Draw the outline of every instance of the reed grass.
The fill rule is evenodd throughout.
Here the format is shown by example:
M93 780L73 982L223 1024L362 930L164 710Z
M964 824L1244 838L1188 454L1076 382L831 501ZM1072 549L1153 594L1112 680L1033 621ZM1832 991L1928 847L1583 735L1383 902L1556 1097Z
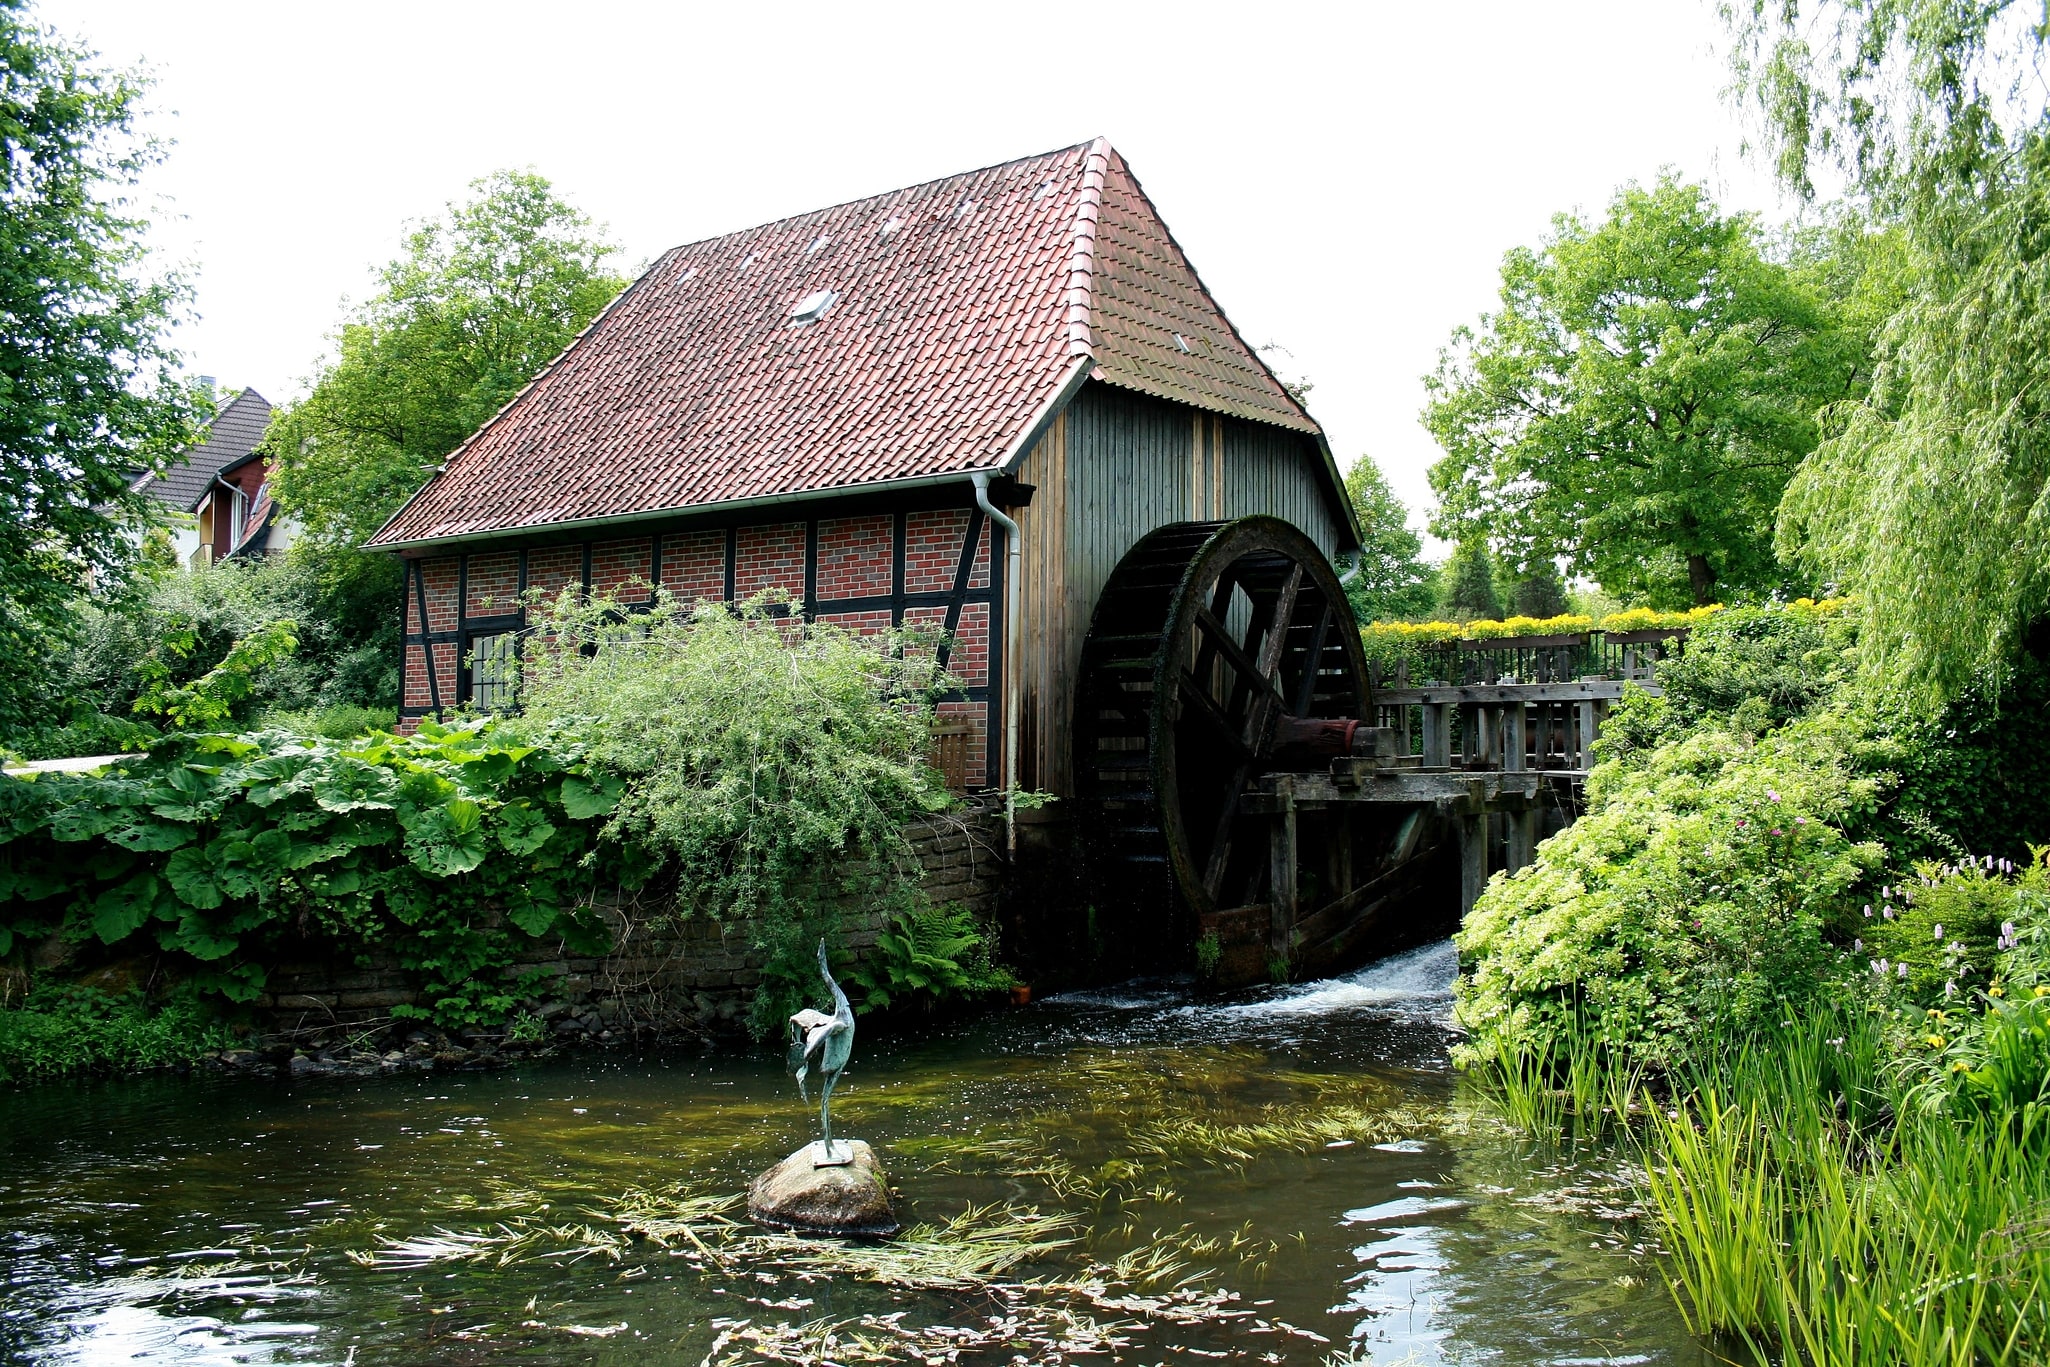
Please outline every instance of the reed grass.
M2044 1362L2050 1352L2050 1108L2031 1104L2000 1113L1942 1105L1889 1048L1884 1018L1849 999L1816 1004L1772 1032L1748 1038L1707 1039L1691 1060L1664 1076L1661 1106L1638 1076L1613 1068L1592 1031L1574 1030L1544 1047L1500 1054L1488 1071L1497 1103L1511 1122L1533 1133L1614 1132L1639 1155L1641 1196L1657 1219L1670 1285L1690 1328L1757 1362L1825 1367L1971 1367Z

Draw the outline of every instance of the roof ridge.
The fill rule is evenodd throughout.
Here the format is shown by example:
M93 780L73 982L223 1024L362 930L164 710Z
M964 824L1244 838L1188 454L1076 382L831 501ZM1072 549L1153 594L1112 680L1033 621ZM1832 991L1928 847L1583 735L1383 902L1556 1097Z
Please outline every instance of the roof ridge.
M759 222L678 244L662 252L657 259L711 243L831 213L874 200L921 191L948 182L986 174L1022 164L1108 144L1100 137L1091 141L1068 145L922 181L854 197L828 205Z
M1095 255L1096 234L1101 215L1103 190L1110 156L1114 155L1106 137L1098 137L1088 144L1075 223L1074 247L1069 257L1066 318L1069 355L1095 358L1093 335Z

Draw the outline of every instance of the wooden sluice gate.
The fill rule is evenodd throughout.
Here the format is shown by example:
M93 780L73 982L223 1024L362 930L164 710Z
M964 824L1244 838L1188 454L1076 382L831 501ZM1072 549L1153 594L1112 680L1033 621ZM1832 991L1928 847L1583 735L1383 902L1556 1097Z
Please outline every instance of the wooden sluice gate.
M1083 655L1074 740L1094 872L1125 891L1141 939L1165 959L1178 947L1221 985L1322 974L1450 931L1494 872L1528 866L1539 840L1576 816L1596 737L1609 709L1631 684L1652 689L1651 666L1674 632L1462 642L1426 664L1451 681L1371 678L1336 574L1300 532L1271 518L1163 527L1129 552L1100 598Z

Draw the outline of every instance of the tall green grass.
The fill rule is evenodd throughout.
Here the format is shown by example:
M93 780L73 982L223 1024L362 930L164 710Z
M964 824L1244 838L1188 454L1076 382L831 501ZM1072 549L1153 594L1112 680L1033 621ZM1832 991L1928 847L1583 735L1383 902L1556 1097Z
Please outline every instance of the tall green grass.
M1613 1068L1591 1032L1574 1028L1553 1044L1498 1058L1490 1071L1507 1118L1537 1133L1614 1131L1638 1152L1644 1198L1658 1219L1671 1286L1690 1328L1762 1362L1850 1367L2042 1363L2050 1358L2050 1107L2029 1099L2010 1107L1957 1104L1965 1097L1900 1064L1887 1044L1885 1019L1859 1004L1823 1004L1761 1037L1708 1041L1692 1061L1661 1080L1659 1101L1636 1074Z

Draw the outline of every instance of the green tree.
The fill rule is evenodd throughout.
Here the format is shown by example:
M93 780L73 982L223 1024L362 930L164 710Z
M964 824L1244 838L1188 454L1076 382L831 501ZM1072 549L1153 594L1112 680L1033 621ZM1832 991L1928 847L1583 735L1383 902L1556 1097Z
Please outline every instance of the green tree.
M37 722L62 701L43 686L40 665L68 634L71 603L84 584L119 579L133 553L132 532L147 521L151 504L129 488L138 472L158 469L192 438L205 413L202 398L179 381L168 335L186 292L176 277L151 276L144 240L147 224L126 206L142 171L162 158L159 146L137 130L142 87L134 76L92 66L91 56L30 22L23 0L0 0L0 327L0 655L0 735Z
M1435 597L1433 568L1422 559L1422 538L1407 526L1408 511L1393 492L1385 476L1370 456L1362 455L1345 476L1346 490L1361 530L1361 551L1356 563L1358 572L1346 585L1347 596L1359 623L1416 618L1431 611Z
M1906 303L1887 328L1885 352L1869 397L1831 412L1832 433L1790 486L1778 528L1784 552L1856 588L1864 619L1864 669L1934 705L2008 672L2022 643L2050 611L2050 408L2041 385L2050 364L2050 117L2039 75L2049 37L2038 6L1929 0L1769 5L1730 5L1738 86L1756 103L1778 171L1790 188L1812 196L1815 167L1833 165L1868 202L1901 226L1909 271Z
M557 196L548 181L534 173L502 171L472 183L469 200L412 229L403 254L382 269L379 292L343 324L307 398L274 421L266 444L276 463L274 494L281 508L299 519L316 545L354 547L366 539L414 493L434 467L553 359L626 284L604 268L616 250L587 216Z
M1437 612L1448 621L1497 620L1503 615L1501 601L1494 579L1494 558L1486 541L1478 536L1469 536L1460 542L1441 570L1437 587Z
M1869 378L1869 336L1840 308L1837 293L1862 281L1857 235L1846 230L1788 235L1770 243L1749 215L1721 213L1704 189L1665 174L1653 186L1625 185L1599 223L1561 214L1541 247L1510 250L1502 266L1501 308L1457 332L1430 378L1423 420L1447 453L1431 473L1442 502L1438 531L1452 539L1480 531L1522 560L1555 546L1611 592L1665 606L1778 587L1782 577L1773 552L1773 521L1785 482L1819 438L1815 414L1824 403L1858 396Z
M1569 609L1568 596L1554 557L1548 554L1535 555L1523 571L1511 578L1504 595L1506 609L1512 615L1543 619L1565 614Z

